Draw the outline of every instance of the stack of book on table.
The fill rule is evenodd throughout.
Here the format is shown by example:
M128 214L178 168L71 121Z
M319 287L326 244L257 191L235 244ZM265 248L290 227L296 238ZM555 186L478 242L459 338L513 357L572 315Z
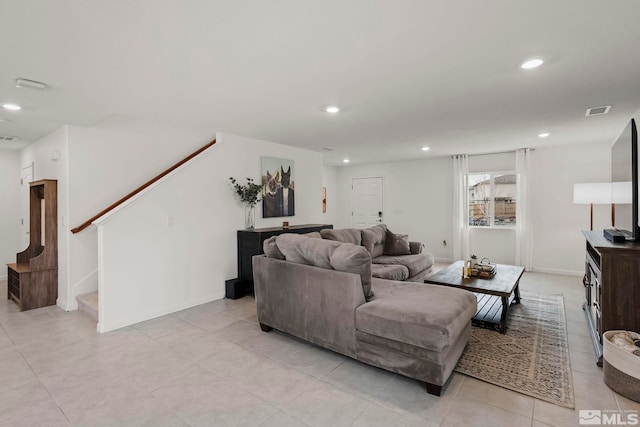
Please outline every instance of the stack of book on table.
M496 264L486 263L479 263L471 268L471 275L476 277L488 279L492 278L496 273L497 268Z

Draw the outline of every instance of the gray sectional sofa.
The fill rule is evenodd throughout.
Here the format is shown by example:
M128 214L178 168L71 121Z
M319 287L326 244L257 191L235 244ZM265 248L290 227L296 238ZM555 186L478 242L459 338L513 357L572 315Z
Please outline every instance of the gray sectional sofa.
M420 242L409 241L407 235L393 233L383 223L367 229L325 229L320 231L321 237L324 239L349 243L364 247L370 253L372 260L372 276L377 278L406 281L421 282L433 272L434 258L432 254L423 252L424 245Z
M439 395L464 349L470 333L471 319L476 310L476 297L471 293L463 290L428 284L373 278L371 256L364 246L292 234L283 234L265 242L265 254L253 257L254 286L259 324L266 333L274 328L371 365L425 382L428 393Z

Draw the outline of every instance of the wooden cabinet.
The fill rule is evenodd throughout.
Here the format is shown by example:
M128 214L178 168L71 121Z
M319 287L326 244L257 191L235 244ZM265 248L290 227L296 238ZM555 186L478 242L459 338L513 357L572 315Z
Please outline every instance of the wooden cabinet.
M285 233L295 233L300 234L318 231L325 229L332 229L334 225L322 224L305 224L292 226L286 229L279 227L264 228L249 230L238 230L237 235L237 251L238 279L233 279L227 282L226 297L234 299L242 295L246 292L253 292L253 280L252 257L263 253L263 242L273 236Z
M586 251L585 274L583 281L585 292L585 299L583 307L596 354L598 366L602 366L602 333L611 330L627 330L640 332L640 244L635 242L615 243L609 241L604 238L602 231L583 231L586 241Z
M17 254L17 263L8 264L8 299L13 299L22 311L56 304L58 289L58 241L57 210L57 180L41 180L30 183L30 244L24 251Z

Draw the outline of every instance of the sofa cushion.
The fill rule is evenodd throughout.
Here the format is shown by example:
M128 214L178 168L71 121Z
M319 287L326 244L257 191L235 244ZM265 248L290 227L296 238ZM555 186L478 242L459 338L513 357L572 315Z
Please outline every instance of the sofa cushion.
M467 327L477 308L476 298L473 293L460 289L436 285L412 283L373 279L372 286L376 295L375 299L356 308L356 329L368 334L435 351L441 351L454 344Z
M303 236L309 237L311 238L322 239L322 237L320 233L316 231L307 233L300 234Z
M366 229L362 229L362 244L367 250L371 254L372 258L376 258L384 254L384 246L387 228L385 224L380 224L373 227Z
M263 251L267 257L272 258L283 260L286 258L279 249L276 243L276 236L272 236L263 242Z
M376 264L372 264L371 269L372 277L381 278L379 279L397 280L401 281L409 278L409 272L408 268L402 265L392 265Z
M361 246L348 243L338 246L332 254L330 260L331 266L334 270L360 274L364 294L367 301L371 299L374 295L373 291L371 290L372 268L371 258L368 252Z
M316 239L312 239L296 234L287 233L276 236L276 243L278 248L288 261L296 263L310 265L325 268L331 268L330 259L332 253L342 243Z
M357 229L324 229L320 231L322 238L329 240L335 241L339 241L345 243L351 243L360 246L362 241L361 230Z
M387 229L386 231L384 249L384 255L408 255L412 253L410 247L408 235L404 234L396 234Z
M395 265L402 265L408 268L410 276L414 276L432 266L434 262L434 258L432 254L426 253L411 255L384 255L374 258L372 262L376 264Z
M276 243L280 251L285 257L287 261L302 264L352 273L360 275L362 285L365 298L370 299L373 295L371 288L371 259L369 254L363 247L348 243L319 239L312 239L295 234L283 234L276 237Z

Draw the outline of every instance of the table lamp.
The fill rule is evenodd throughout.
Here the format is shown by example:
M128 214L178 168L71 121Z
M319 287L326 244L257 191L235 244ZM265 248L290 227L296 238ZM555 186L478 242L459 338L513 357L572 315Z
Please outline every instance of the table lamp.
M611 183L578 183L574 184L573 193L573 204L586 204L590 205L590 230L593 230L593 204L612 204L612 188Z

